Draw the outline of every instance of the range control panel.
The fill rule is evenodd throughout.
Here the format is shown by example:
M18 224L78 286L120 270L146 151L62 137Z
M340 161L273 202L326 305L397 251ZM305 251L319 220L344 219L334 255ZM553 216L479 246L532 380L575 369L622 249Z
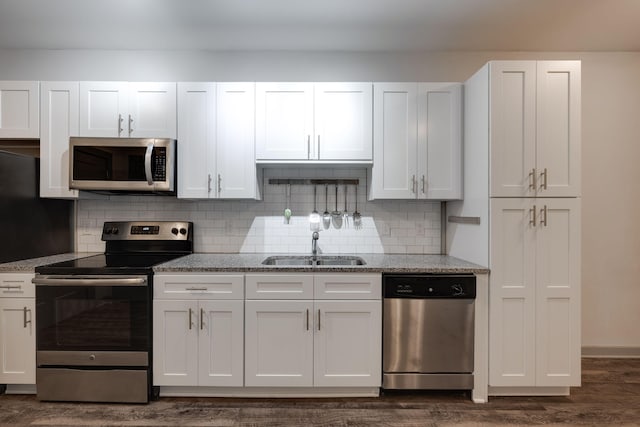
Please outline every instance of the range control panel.
M392 274L394 275L383 275L383 288L384 298L414 298L418 299L431 298L466 299L475 299L476 295L476 281L474 275L447 275L443 274L433 275L416 275L412 274L402 275Z
M192 239L193 227L193 223L181 221L151 221L147 222L139 221L134 222L105 222L103 226L102 241L113 241L118 240L122 241L139 240L188 240Z

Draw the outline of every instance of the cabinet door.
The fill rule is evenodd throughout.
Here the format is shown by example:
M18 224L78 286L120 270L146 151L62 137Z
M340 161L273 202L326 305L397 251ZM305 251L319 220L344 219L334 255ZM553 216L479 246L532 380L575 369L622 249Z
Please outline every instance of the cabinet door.
M498 61L490 63L490 174L491 178L490 191L492 197L520 197L535 196L536 140L536 61Z
M198 386L198 319L197 302L180 300L154 300L153 305L153 385L168 386Z
M581 84L580 61L538 61L537 66L537 113L536 166L538 174L538 196L551 197L575 197L580 195L581 135Z
M31 298L0 298L0 384L35 384L36 355L35 340L35 300Z
M128 116L128 83L124 82L80 82L80 123L79 136L90 137L125 137L129 136L127 124Z
M0 84L0 138L39 138L39 82L25 81L2 81Z
M216 187L214 182L215 176L215 151L216 87L215 83L178 83L178 142L177 146L178 154L178 198L200 198L204 199L215 196Z
M128 137L165 138L176 139L176 129L177 123L176 116L176 83L129 83L129 90Z
M382 199L412 199L417 197L417 162L416 158L417 148L417 83L375 83L374 88L374 163L373 167L371 197Z
M490 261L491 277L489 297L490 349L489 382L490 386L535 386L536 342L536 300L535 270L536 266L534 211L536 224L538 220L535 201L531 199L518 198L516 199L492 199L490 203L491 215Z
M372 83L316 83L315 88L315 118L314 122L315 138L315 154L310 157L322 160L371 160L373 151L372 128L373 108Z
M419 189L418 198L425 199L437 199L441 200L462 198L462 96L461 83L420 83L418 87L418 149L417 153Z
M244 302L240 300L221 301L211 300L200 300L199 305L199 323L198 364L199 376L198 385L203 386L243 386L244 334Z
M536 257L537 261L536 278L536 386L579 386L581 377L580 284L580 236L581 232L580 203L579 199L544 199L535 200L539 218L536 236Z
M255 132L255 83L217 83L217 108L216 153L217 176L216 189L218 198L256 198Z
M245 386L312 386L313 380L313 303L309 301L277 301L252 300L245 302Z
M78 198L78 191L69 189L69 137L79 135L79 82L42 82L41 87L41 101L40 174L40 196L55 198Z
M313 83L256 83L256 160L305 160L313 158L315 152L312 139L313 135Z
M382 352L381 339L381 301L323 301L315 303L315 309L314 378L314 386L360 386L381 387L381 356Z

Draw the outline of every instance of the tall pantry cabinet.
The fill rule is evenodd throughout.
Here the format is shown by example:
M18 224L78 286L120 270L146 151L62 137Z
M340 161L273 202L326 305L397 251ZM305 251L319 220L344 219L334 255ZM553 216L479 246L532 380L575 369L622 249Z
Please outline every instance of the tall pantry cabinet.
M447 226L447 243L449 254L488 266L491 270L489 290L489 394L568 394L570 386L580 386L580 217L580 166L581 66L579 61L495 61L486 65L465 83L465 201L449 202L446 213L453 217L476 217L481 224L452 222Z

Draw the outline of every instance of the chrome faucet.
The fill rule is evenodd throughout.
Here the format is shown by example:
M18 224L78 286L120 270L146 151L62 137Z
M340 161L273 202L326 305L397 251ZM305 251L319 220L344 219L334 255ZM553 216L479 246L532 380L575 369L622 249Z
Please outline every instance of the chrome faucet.
M316 231L312 233L312 255L314 259L317 257L317 242L319 238L319 233Z

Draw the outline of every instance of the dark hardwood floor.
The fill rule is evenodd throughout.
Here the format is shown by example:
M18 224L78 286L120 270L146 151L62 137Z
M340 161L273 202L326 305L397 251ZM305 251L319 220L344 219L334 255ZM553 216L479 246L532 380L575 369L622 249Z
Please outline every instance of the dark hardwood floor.
M583 359L583 386L572 389L569 397L492 397L487 404L472 404L467 392L434 392L414 394L395 393L376 398L304 399L175 398L164 398L146 405L46 403L37 401L34 396L0 395L0 425L5 426L236 426L436 426L541 425L640 426L640 359Z

